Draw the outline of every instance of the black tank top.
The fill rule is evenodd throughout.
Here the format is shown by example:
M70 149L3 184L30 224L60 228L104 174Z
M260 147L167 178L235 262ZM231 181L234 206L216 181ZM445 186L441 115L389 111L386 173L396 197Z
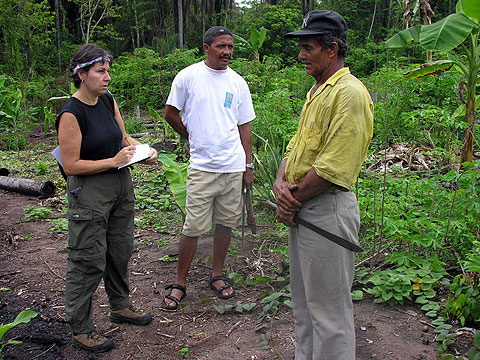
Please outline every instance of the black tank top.
M114 116L113 98L111 94L105 93L99 97L96 105L87 105L76 98L72 97L66 102L57 118L56 123L57 132L61 115L65 112L72 113L77 120L82 134L82 140L80 152L80 159L87 160L99 160L114 157L122 147L122 133L118 124ZM116 169L106 170L106 172L116 171Z

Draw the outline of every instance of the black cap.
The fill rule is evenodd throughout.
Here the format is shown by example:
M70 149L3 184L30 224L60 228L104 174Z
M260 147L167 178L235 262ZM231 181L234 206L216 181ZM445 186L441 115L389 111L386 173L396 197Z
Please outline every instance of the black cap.
M342 16L336 12L331 10L312 10L306 14L303 22L302 29L284 35L285 38L290 38L319 35L328 33L336 37L345 41L347 40L347 26L346 22Z
M233 37L233 35L230 30L222 26L213 26L207 30L204 36L204 43L208 44L210 45L216 38L217 37L223 35L229 35Z

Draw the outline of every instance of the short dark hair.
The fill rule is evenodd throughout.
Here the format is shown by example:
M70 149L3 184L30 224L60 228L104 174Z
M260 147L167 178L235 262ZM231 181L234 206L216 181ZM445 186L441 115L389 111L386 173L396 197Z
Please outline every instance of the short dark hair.
M104 49L94 44L85 44L80 47L72 58L69 67L73 74L73 79L74 85L77 89L80 87L81 81L78 75L78 70L81 69L88 72L90 68L94 63L89 64L84 66L81 64L86 64L96 59L101 58L100 62L101 61L106 61L111 65L113 61L113 57Z
M337 37L327 33L328 34L323 34L316 36L313 37L320 46L321 46L322 50L325 50L332 47L332 43L334 42L338 44L338 53L337 53L339 58L344 58L347 56L348 48L346 41Z
M210 28L206 31L203 42L206 44L210 46L215 39L219 36L224 35L230 35L233 39L233 35L231 31L226 28L222 26L215 26Z

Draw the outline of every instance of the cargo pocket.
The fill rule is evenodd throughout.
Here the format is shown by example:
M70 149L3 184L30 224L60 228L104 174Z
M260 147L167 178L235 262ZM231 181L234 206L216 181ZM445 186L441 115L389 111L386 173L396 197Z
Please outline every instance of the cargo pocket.
M95 240L96 227L93 220L93 213L92 209L86 208L75 208L67 210L67 217L69 221L69 231L68 248L77 250L90 248L94 246Z

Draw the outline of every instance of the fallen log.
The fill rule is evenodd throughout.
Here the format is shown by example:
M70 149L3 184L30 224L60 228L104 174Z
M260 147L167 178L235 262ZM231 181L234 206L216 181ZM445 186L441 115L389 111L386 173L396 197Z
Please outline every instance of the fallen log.
M29 195L40 196L46 198L53 196L55 193L56 188L54 184L50 181L33 180L31 179L19 178L0 176L0 189L8 191L17 192L23 194Z

